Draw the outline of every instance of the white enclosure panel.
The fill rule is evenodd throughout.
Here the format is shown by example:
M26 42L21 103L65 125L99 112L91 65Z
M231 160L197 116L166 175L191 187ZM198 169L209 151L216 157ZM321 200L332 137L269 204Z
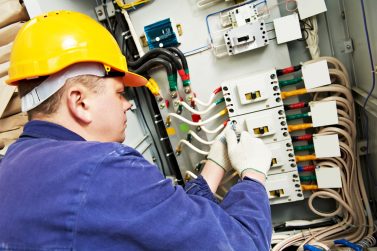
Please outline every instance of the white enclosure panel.
M288 50L286 45L277 45L276 40L271 40L267 46L247 52L221 58L216 58L211 50L207 50L188 56L187 57L190 73L192 88L198 98L206 102L215 88L219 87L222 81L240 78L250 75L250 73L273 68L282 68L290 65L290 60ZM209 45L209 38L205 21L208 14L216 12L231 6L232 3L224 3L218 4L206 9L198 9L195 0L182 0L176 1L160 0L145 6L137 11L130 13L131 20L139 38L144 32L144 26L170 17L177 24L182 26L183 34L180 38L181 44L178 48L184 52L188 52ZM206 156L197 154L184 146L183 150L181 155L177 157L181 171L190 170ZM174 149L178 144L179 139L186 139L186 133L179 130L180 122L172 118L172 127L174 127L177 134L170 138ZM165 72L161 71L152 75L160 85L163 93L167 99L168 88L166 76ZM271 8L271 16L265 21L272 23L273 18L280 17L279 8ZM225 116L208 125L209 128L215 128L222 122L228 118ZM220 18L212 17L210 21L211 25L218 25L217 29L221 28ZM172 112L174 110L170 107L169 109L164 108L161 112L165 120L168 112ZM200 137L212 139L215 135L207 135L203 132L199 132ZM194 142L195 145L203 150L208 150L209 146L204 146ZM185 110L182 114L189 119L191 114ZM276 5L277 0L268 1L269 6ZM201 116L204 119L215 114L214 111L206 116ZM224 108L224 103L217 108L220 110ZM196 130L196 126L191 126L191 130ZM180 96L185 97L182 91ZM179 80L178 86L182 86ZM199 105L199 109L203 109Z

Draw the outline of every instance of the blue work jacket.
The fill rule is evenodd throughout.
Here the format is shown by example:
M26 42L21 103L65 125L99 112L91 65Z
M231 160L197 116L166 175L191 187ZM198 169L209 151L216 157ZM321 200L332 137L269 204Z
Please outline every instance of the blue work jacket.
M28 250L39 251L60 250L233 250L269 250L272 229L268 197L263 185L253 180L243 180L233 186L220 204L216 203L205 180L201 177L187 184L186 191L180 186L173 186L170 180L164 178L155 165L148 162L134 149L118 143L105 143L85 141L82 137L57 124L34 120L25 125L23 134L9 149L0 163L0 250Z

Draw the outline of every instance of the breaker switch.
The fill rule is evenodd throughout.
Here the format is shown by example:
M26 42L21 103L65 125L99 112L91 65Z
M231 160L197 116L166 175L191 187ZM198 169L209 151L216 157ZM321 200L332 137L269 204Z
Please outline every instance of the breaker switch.
M277 159L276 158L272 158L271 162L271 166L273 166L277 164Z
M253 129L255 135L262 135L269 132L269 130L268 126L264 126L262 127L258 127Z
M237 38L238 43L247 42L249 40L249 36L247 35L245 36L244 36Z
M261 97L260 91L257 91L248 93L245 94L246 100L250 101L248 100L254 100Z
M269 191L270 195L270 198L279 198L283 196L285 195L283 194L285 194L283 189L279 189L275 190Z

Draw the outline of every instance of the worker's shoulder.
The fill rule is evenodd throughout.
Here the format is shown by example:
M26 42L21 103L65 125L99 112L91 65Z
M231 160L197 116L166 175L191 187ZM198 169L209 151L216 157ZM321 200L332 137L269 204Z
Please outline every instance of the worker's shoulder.
M90 155L99 155L105 157L131 156L140 157L141 155L134 149L126 145L120 143L112 142L102 142L88 141L84 141L82 142L78 142L71 147L72 151L77 151L81 153L85 152Z

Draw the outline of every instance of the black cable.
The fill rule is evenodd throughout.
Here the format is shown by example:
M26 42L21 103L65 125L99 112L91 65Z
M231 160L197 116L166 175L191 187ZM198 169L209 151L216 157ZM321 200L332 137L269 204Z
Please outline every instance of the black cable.
M167 49L172 52L176 54L177 54L180 59L183 66L183 69L188 69L188 65L187 60L182 51L175 47L168 47Z
M172 66L171 66L170 62L160 58L153 58L146 62L138 68L132 71L138 74L144 74L153 67L159 65L163 65L166 70L166 71L169 76L173 74Z
M159 57L157 58L160 58L168 62L170 62L168 57L162 54L157 56ZM177 68L176 68L175 64L171 64L173 74L175 74L177 72Z
M286 223L283 223L274 227L274 231L277 232L289 231L296 230L300 230L304 229L313 228L324 227L331 226L339 222L339 219L337 218L332 218L327 221L305 225L299 226L286 226Z
M139 59L135 61L130 61L128 62L128 66L133 69L134 69L141 66L140 65L144 64L144 63L152 58L156 57L158 55L164 55L170 59L169 61L170 61L175 64L175 65L178 70L183 69L181 62L176 57L173 53L166 49L160 48L156 48L149 51L145 54Z

